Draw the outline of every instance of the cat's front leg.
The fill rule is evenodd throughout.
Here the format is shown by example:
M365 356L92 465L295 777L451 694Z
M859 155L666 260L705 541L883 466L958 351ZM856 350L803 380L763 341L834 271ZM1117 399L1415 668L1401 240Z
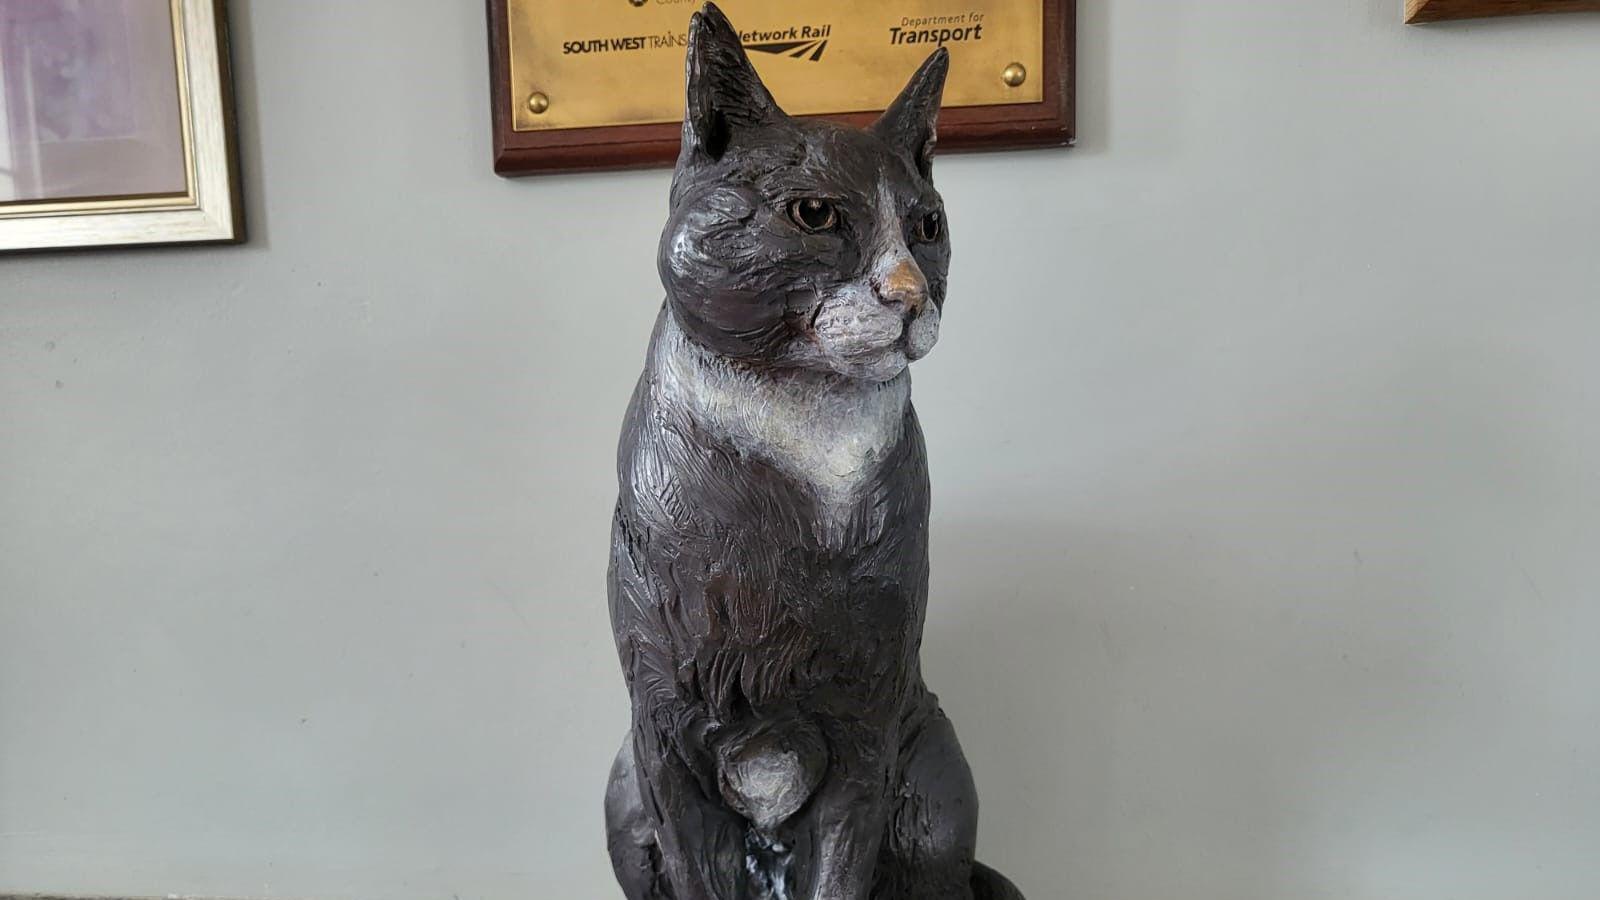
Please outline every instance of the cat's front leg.
M643 798L654 825L663 867L675 900L745 900L747 883L744 842L746 821L708 798L690 765L648 725L643 732L636 731L634 737Z
M813 800L801 829L803 845L796 848L809 863L809 877L803 880L807 900L867 900L872 887L890 808L889 798L894 757L882 747L883 735L859 735L849 740L832 742L833 762L827 781Z

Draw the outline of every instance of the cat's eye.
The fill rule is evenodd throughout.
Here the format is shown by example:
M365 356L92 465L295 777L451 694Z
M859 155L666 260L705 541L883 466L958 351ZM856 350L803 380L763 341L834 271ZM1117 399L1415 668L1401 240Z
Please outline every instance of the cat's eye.
M839 216L834 204L827 200L808 198L794 201L790 204L789 213L792 220L804 230L814 233L832 231L838 226Z
M925 215L916 223L916 236L918 240L930 243L936 242L942 237L944 229L944 221L941 213L936 211Z

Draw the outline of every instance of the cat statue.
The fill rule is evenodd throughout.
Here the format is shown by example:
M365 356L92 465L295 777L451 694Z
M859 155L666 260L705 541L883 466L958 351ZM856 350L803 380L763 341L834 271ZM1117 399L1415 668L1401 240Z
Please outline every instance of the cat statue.
M866 131L787 116L762 84L727 17L710 3L692 17L687 46L687 115L658 264L667 295L621 435L609 581L610 612L632 705L632 729L614 763L606 798L609 847L617 879L630 900L1021 900L1011 882L973 860L978 808L972 777L951 724L923 682L919 661L928 587L929 487L924 442L910 399L909 363L928 354L938 337L951 246L942 203L930 180L935 126L950 58L943 48L930 57L879 121Z

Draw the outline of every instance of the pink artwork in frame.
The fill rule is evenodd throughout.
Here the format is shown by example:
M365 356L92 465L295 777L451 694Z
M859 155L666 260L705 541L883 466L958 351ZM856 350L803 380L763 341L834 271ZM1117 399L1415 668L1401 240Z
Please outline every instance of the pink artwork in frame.
M222 0L0 0L0 250L238 240L242 231Z

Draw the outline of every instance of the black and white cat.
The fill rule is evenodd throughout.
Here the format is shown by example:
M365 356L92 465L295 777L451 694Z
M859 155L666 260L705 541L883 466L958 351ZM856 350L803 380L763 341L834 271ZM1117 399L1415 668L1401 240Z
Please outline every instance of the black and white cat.
M981 900L1022 896L1005 879L973 861L978 802L955 732L921 679L919 653L927 598L929 489L923 440L910 399L909 363L931 351L938 334L950 249L942 202L931 182L931 158L948 54L935 52L876 125L865 131L787 117L760 81L726 17L709 3L689 28L687 116L659 265L667 296L621 438L609 592L615 636L632 701L633 728L615 763L607 796L610 851L628 900Z

